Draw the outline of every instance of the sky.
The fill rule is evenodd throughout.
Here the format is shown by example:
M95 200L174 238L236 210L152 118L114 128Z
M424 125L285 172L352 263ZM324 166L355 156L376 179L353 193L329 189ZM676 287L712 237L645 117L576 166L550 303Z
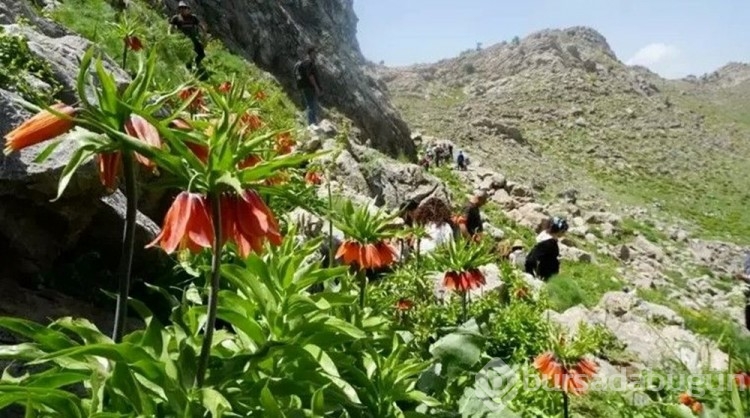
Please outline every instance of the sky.
M399 66L420 63L429 63L456 56L462 51L476 47L477 41L487 46L518 36L522 38L540 29L588 26L602 33L620 60L631 65L642 65L668 79L709 73L732 61L750 62L750 0L443 0L353 0L358 19L358 40L364 56L374 62L384 61L387 66Z

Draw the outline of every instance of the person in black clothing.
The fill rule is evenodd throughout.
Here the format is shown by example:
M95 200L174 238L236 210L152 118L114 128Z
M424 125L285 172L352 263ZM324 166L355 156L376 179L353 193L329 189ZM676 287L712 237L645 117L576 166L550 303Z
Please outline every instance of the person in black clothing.
M551 220L547 230L541 234L536 245L532 249L526 258L525 267L525 271L530 274L545 281L559 273L560 263L559 259L560 253L558 241L565 233L568 229L568 224L564 219L556 217Z
M463 212L463 216L465 220L465 233L471 238L476 239L483 231L483 224L480 209L487 201L487 195L483 192L473 195L469 203L465 208Z
M318 98L322 91L320 85L316 62L316 56L317 50L313 47L307 48L307 59L300 61L295 64L295 70L297 82L297 87L301 90L303 94L307 112L308 124L311 125L317 124L318 120Z
M186 2L180 1L178 4L179 13L171 17L169 21L170 26L169 33L171 34L173 26L179 30L192 41L195 53L196 53L195 62L197 68L202 69L201 63L205 57L205 52L201 39L201 35L205 36L206 32L205 25L196 16L192 14L191 9ZM187 64L188 69L192 69L192 61Z

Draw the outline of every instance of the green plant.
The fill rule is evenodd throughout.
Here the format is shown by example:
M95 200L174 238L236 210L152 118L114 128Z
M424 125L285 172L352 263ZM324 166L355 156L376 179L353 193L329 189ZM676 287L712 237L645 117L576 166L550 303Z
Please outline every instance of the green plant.
M62 86L56 79L49 63L37 56L31 51L25 38L20 35L10 35L4 29L0 28L0 88L18 92L21 97L30 102L37 105L44 105L48 103L62 90ZM40 88L34 80L47 85Z

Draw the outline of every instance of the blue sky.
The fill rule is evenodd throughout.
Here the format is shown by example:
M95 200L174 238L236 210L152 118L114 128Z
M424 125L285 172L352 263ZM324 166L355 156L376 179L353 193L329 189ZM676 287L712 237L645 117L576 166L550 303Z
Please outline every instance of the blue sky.
M486 46L547 28L561 28L579 25L591 26L604 35L620 60L627 63L643 65L668 78L678 78L691 74L700 75L714 70L731 61L750 62L750 0L451 0L354 0L354 7L359 19L358 38L362 51L367 58L375 62L383 61L390 66L432 62L451 57L481 42Z

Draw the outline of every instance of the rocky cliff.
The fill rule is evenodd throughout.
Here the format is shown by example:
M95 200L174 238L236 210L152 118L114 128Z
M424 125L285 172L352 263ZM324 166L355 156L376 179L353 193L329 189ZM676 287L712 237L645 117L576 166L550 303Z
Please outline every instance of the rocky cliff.
M316 45L319 49L319 67L324 93L321 100L324 105L337 108L356 123L370 139L374 147L392 156L403 155L410 158L415 157L415 149L410 137L409 128L392 106L373 78L363 71L365 61L360 51L356 36L357 17L354 13L352 0L260 0L251 2L240 0L193 0L194 12L204 18L212 34L224 41L226 45L269 72L273 73L289 94L300 102L301 98L295 88L293 67L307 45ZM177 0L167 0L165 13L173 13L176 9Z

